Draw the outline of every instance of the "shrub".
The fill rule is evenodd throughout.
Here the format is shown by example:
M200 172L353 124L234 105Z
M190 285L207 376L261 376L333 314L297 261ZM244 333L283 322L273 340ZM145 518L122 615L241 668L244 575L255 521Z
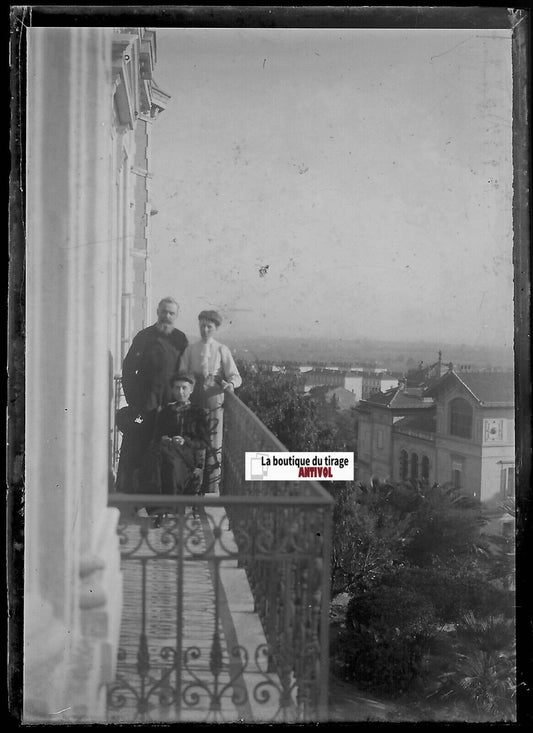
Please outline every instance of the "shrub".
M434 607L426 597L409 588L400 588L384 583L367 592L353 597L348 605L345 629L339 639L339 650L345 677L356 682L360 687L396 696L405 691L417 676L421 660L426 652L435 627Z
M449 704L462 704L474 709L474 713L478 721L512 721L515 717L516 679L514 625L511 620L502 616L491 616L484 619L478 619L472 614L467 614L461 624L457 627L456 646L447 669L440 674L434 691L429 695Z
M382 581L383 577L390 572L395 563L401 562L402 554L409 535L409 516L400 517L393 507L382 505L385 500L379 492L356 483L332 483L328 485L328 489L335 499L333 519L332 592L333 596L340 592L359 593Z
M429 567L404 566L397 569L387 582L400 588L411 588L428 599L434 606L436 618L441 624L451 624L460 622L467 612L472 612L479 618L492 614L512 615L514 610L514 600L512 594L494 586L473 569L448 567L438 565Z
M449 565L459 560L475 557L481 541L480 534L481 519L480 508L469 499L452 488L444 488L436 485L427 489L412 516L412 524L415 531L406 550L406 556L413 565L428 567L434 564Z

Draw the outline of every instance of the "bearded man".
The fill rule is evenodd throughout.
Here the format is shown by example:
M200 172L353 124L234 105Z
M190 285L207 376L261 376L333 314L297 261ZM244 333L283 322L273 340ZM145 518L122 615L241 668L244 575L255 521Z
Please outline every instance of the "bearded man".
M137 491L142 493L144 487L136 485L136 470L140 467L147 447L153 436L154 422L158 411L171 400L170 380L173 375L178 373L180 358L188 343L185 333L172 326L180 310L175 298L165 297L160 301L157 311L157 322L137 333L123 362L122 377L122 384L125 397L128 404L127 419L119 425L123 435L116 485L118 491L131 493Z

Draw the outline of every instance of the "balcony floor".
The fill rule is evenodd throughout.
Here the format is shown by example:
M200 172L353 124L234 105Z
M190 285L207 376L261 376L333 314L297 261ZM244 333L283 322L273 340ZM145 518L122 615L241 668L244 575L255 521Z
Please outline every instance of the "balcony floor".
M260 621L253 609L253 600L244 570L237 567L237 560L225 559L219 563L218 602L216 606L214 562L203 559L184 559L182 621L177 620L178 597L176 559L160 559L147 563L145 587L145 632L150 668L143 678L136 672L142 626L142 565L137 556L135 560L122 560L124 598L116 681L110 688L108 700L108 722L255 722L279 719L279 678L266 670L266 658L259 652L266 642ZM220 642L219 672L214 673L211 659L215 636L215 607L218 607L218 635ZM181 625L181 664L179 671L172 669L173 650L165 659L164 648L177 649L178 629ZM149 529L149 538L154 550L165 550L163 529ZM130 543L140 538L139 524L130 524L125 532ZM196 546L195 551L205 549L209 526L204 518L200 535L203 547ZM226 529L225 546L232 546L232 533ZM238 645L243 651L237 657L233 652ZM175 706L176 699L180 699L181 711ZM210 514L224 511L210 508Z

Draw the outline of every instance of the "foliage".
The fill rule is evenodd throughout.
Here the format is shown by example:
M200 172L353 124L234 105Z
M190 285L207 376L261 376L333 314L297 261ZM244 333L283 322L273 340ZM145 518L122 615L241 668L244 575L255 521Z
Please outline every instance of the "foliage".
M239 397L262 421L289 450L298 451L352 451L355 441L353 419L336 409L334 405L327 405L323 394L319 391L314 393L314 397L303 392L303 382L301 376L297 373L260 370L245 363L239 362L239 369L243 378L243 385L239 390Z
M487 578L498 583L505 589L510 589L514 587L515 579L515 559L516 549L514 532L504 535L496 535L489 533L483 533L486 540L483 559L485 560ZM506 513L510 519L515 519L515 502L514 498L508 498L498 507L501 511ZM511 524L511 529L515 525Z
M422 567L427 567L436 564L444 565L474 558L480 547L480 527L482 522L479 506L473 500L460 494L456 489L444 486L435 485L419 491L416 508L413 513L414 534L406 552L406 557L412 564Z
M391 586L383 581L367 592L354 596L348 605L345 630L340 634L338 650L346 679L355 680L360 687L390 694L398 694L406 690L418 673L419 667L434 633L434 609L430 601L415 590Z
M511 594L491 584L481 573L470 567L457 567L451 565L437 565L422 568L410 565L403 565L395 569L388 582L400 588L412 588L426 597L432 604L435 610L436 620L442 625L460 623L466 614L474 613L481 618L486 615L488 608L493 613L497 613L510 617L513 613L513 599Z
M422 674L423 662L440 637L443 669L434 670L433 698L451 705L474 705L476 719L509 720L514 716L515 666L513 612L512 577L514 556L510 539L481 535L482 519L479 505L450 487L407 482L394 484L374 481L369 485L351 482L324 482L335 500L333 520L332 597L346 591L350 596L345 622L332 649L333 658L340 662L345 676L362 687L395 695L404 692ZM239 366L245 381L238 395L289 450L352 450L355 433L352 417L325 399L323 390L305 396L299 374L261 371L243 363Z
M353 410L343 410L338 412L335 418L335 423L337 431L338 446L338 450L354 452L357 457L357 447L355 431L355 418Z
M484 558L486 567L486 575L489 580L496 582L506 589L510 589L514 586L515 574L515 549L514 538L501 535L487 535L487 545Z
M361 483L329 484L328 488L335 498L334 523L332 593L351 592L370 584L394 567L407 564L415 567L428 568L427 579L432 578L437 585L439 573L448 572L450 590L452 590L452 576L456 579L454 596L459 600L467 580L461 585L458 579L477 563L477 553L480 543L477 508L472 507L452 492L436 487L427 487L422 494L419 488L408 483L394 484L375 481L369 486ZM443 603L437 606L443 611Z
M430 696L453 705L462 704L474 708L476 720L483 721L509 721L515 719L516 668L515 635L513 621L502 616L491 616L480 619L470 612L456 628L456 641L447 670L441 673Z
M386 499L376 490L370 489L360 484L336 482L327 486L335 499L333 519L332 584L332 596L345 592L353 593L367 589L389 572L393 564L400 561L409 535L409 516L402 517L391 507L386 506Z
M316 418L316 405L302 393L301 379L297 374L266 371L256 371L244 363L239 363L239 369L243 378L243 385L239 391L239 397L262 421L289 450L298 451L317 451L322 430Z
M344 675L366 689L395 695L406 690L420 676L422 659L434 646L434 641L447 625L462 624L468 614L481 620L490 612L508 619L513 615L513 594L490 582L481 553L479 510L447 487L419 487L407 483L398 485L374 481L371 485L357 484L333 485L330 489L336 500L334 515L332 595L344 590L351 594L345 624L332 651L340 662Z
M353 410L340 410L338 403L338 399L334 394L329 400L327 397L328 387L323 387L319 386L310 389L308 396L314 403L316 407L316 416L322 426L327 427L331 436L331 445L326 446L320 443L320 450L331 450L356 452L355 424L356 424Z

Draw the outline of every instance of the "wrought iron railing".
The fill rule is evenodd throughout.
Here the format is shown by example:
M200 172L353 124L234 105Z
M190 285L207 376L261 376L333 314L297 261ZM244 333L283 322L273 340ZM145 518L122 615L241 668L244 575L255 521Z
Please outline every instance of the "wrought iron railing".
M285 447L264 425L250 409L231 394L225 401L224 418L223 468L222 490L224 494L248 497L250 504L228 506L228 516L251 587L257 611L269 642L270 665L279 672L285 695L292 677L297 688L298 708L303 719L320 718L320 711L327 708L328 670L328 628L332 498L317 482L245 481L245 452L286 451ZM265 501L265 505L257 506L258 499Z
M327 719L328 679L328 626L332 498L317 482L249 482L244 480L244 452L286 450L261 422L234 394L225 399L221 495L169 496L110 494L110 502L121 509L120 533L125 600L116 680L108 689L108 722L207 721L317 721ZM155 527L151 517L134 517L136 507L167 507L163 527Z

